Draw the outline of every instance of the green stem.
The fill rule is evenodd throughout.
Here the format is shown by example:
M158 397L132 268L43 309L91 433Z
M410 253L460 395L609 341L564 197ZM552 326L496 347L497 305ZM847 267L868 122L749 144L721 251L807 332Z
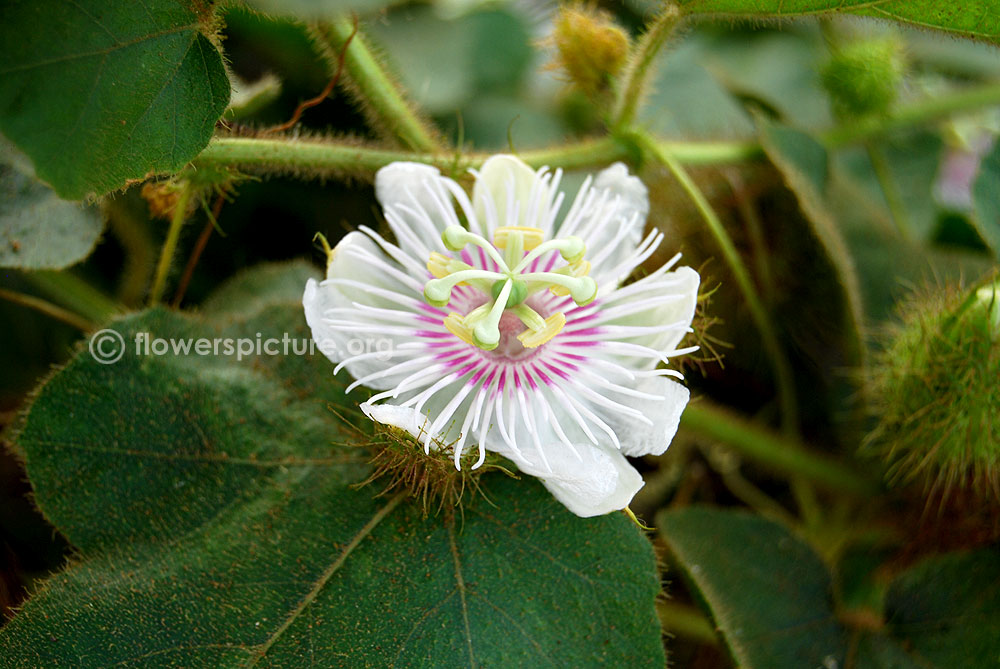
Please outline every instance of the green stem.
M318 41L335 73L342 52L345 69L362 103L375 125L383 127L386 131L400 140L403 145L415 151L432 152L440 149L433 130L409 106L402 92L379 62L365 35L358 29L355 22L345 17L317 27L314 32L320 37Z
M87 332L95 328L95 324L70 311L52 303L37 297L0 288L0 298L21 306L33 309L56 320L60 321L83 332Z
M832 491L845 492L862 496L868 496L876 493L879 487L876 483L860 475L843 464L824 455L813 453L797 440L777 433L703 400L689 405L682 415L681 426L696 434L716 440L733 451L773 470L792 477L801 477Z
M433 165L454 176L459 176L469 168L481 166L490 154L479 153L451 156L428 153L414 153L366 147L324 140L241 138L214 138L192 163L197 167L227 167L251 171L263 170L318 178L344 176L368 176L392 162L413 161ZM626 146L609 137L557 147L518 153L519 157L533 167L547 166L567 170L591 168L630 158L631 154ZM761 155L760 147L738 142L679 142L666 141L658 143L681 163L697 165L740 162Z
M869 159L884 196L889 209L890 215L898 232L903 239L909 240L911 227L909 223L909 218L903 201L903 197L892 174L884 153L880 147L868 141L865 146Z
M797 429L798 411L792 369L779 342L777 332L759 295L749 272L724 226L700 189L680 163L668 152L654 142L640 135L638 140L651 154L668 168L695 205L719 247L726 263L746 301L747 306L760 334L762 343L771 360L781 409L782 423L787 433Z
M657 612L663 631L688 639L709 645L718 645L719 639L714 627L707 617L694 607L667 601L659 601L656 605Z
M236 138L215 138L193 162L195 166L218 167L291 173L301 177L321 178L341 175L368 176L389 163L400 161L413 161L431 164L456 175L481 164L489 156L479 153L449 156L427 151L415 153L372 148L327 140ZM848 126L836 127L819 134L820 141L831 149L866 140L888 131L931 121L955 113L1000 103L1000 84L992 84L959 93L950 98L932 99L898 110L892 117L867 119ZM628 160L634 156L627 145L608 137L577 142L563 146L523 152L518 155L530 165L569 169L582 169L601 166L620 160ZM691 165L733 163L756 159L764 155L761 146L751 141L688 142L677 141L658 141L657 146L680 163Z
M182 229L187 217L187 211L192 193L192 186L185 182L182 186L172 214L171 221L167 236L162 247L150 294L150 304L155 305L161 301L180 235Z
M670 36L681 17L681 13L673 3L667 3L648 27L635 49L624 73L619 95L612 116L612 127L619 130L629 128L634 124L648 80L652 73L657 54Z
M822 142L829 148L837 148L871 138L895 130L919 125L955 114L1000 104L1000 83L992 83L986 85L965 89L942 96L927 98L910 106L899 108L887 116L875 116L853 121L848 124L832 128L820 135Z
M105 322L115 315L124 311L124 308L88 283L70 272L36 271L23 274L24 278L51 299L78 314L91 323L98 324Z

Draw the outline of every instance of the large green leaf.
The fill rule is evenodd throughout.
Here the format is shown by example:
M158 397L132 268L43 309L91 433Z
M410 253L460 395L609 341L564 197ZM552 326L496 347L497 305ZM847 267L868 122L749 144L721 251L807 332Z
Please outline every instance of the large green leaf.
M659 587L650 543L621 515L582 520L567 512L534 480L487 473L482 480L485 497L467 498L461 514L424 517L421 504L406 497L375 497L378 487L351 488L370 472L361 434L327 408L369 424L353 407L321 356L153 355L155 338L299 338L309 338L300 307L302 266L293 266L286 281L273 268L239 278L197 318L158 308L114 322L128 349L116 364L100 364L85 350L41 389L18 439L40 508L77 548L80 556L65 571L49 579L0 633L0 657L12 666L206 666L663 666L663 652L653 604ZM137 355L135 340L142 332L150 332L150 355ZM252 286L285 286L256 301Z
M825 149L807 134L795 129L778 125L759 118L758 125L762 146L769 157L782 174L790 189L794 192L802 210L836 271L843 297L843 320L847 325L847 348L851 355L851 364L860 364L864 357L864 347L861 339L862 311L860 291L855 265L842 234L825 201L829 177L829 160Z
M972 188L975 223L980 234L996 255L1000 258L1000 141L997 141L990 152L983 158L978 174Z
M201 30L211 19L206 5L172 0L108 3L101 0L16 0L0 4L0 129L33 160L38 175L66 199L80 199L91 193L103 194L154 171L178 171L206 145L229 99L229 84L219 52Z
M967 37L981 39L996 43L1000 42L1000 17L995 0L974 0L958 3L933 0L677 0L677 4L688 14L710 14L730 16L765 17L787 17L844 13L899 21L929 28L934 28Z
M0 267L6 267L31 270L40 269L62 269L85 258L93 248L103 229L103 221L96 209L60 199L46 186L15 168L0 161Z
M661 534L686 573L709 605L713 618L738 666L745 668L844 666L848 645L847 636L833 614L831 580L823 564L811 549L780 526L763 518L746 513L707 508L690 507L661 513L656 519Z
M955 553L926 560L900 575L891 586L887 598L887 620L892 631L904 640L913 655L921 659L921 665L954 669L971 669L997 665L1000 661L1000 551L994 548L970 553Z

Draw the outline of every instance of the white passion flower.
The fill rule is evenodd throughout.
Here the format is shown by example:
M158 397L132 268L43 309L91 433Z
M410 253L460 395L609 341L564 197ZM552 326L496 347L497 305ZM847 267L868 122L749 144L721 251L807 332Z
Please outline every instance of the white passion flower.
M374 188L396 243L365 227L344 237L330 254L325 281L309 280L304 293L305 314L313 337L339 370L346 368L358 384L378 391L361 407L372 420L407 430L428 449L453 445L457 468L463 451L479 447L478 468L489 450L510 459L523 472L537 477L573 513L586 518L626 508L644 482L625 457L663 453L673 437L689 395L677 371L659 367L673 357L696 349L677 347L690 328L696 304L700 275L689 267L673 268L680 256L631 284L621 285L661 244L663 233L643 234L648 208L647 188L618 163L586 181L564 215L559 171L533 170L515 157L500 154L487 160L476 176L471 200L458 184L429 165L396 162L378 171ZM388 340L392 346L358 352L357 338Z

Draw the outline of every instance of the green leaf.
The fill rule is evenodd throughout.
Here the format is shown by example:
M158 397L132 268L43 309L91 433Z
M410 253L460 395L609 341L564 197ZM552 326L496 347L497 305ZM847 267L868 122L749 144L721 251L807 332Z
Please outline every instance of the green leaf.
M332 365L319 355L160 355L136 353L136 336L147 331L152 338L224 338L309 340L301 305L303 267L291 265L285 278L273 267L235 279L197 317L155 308L114 322L128 349L116 364L100 364L85 349L40 390L18 438L39 507L79 552L67 570L48 579L0 634L0 656L15 666L513 666L663 666L664 658L654 606L659 584L650 543L621 515L582 520L569 513L533 479L484 474L482 496L467 495L462 513L424 517L421 503L397 496L377 497L378 485L355 488L370 472L364 430L370 429L332 374ZM273 287L258 299L252 288L270 283ZM352 416L362 424L354 428L337 415Z
M844 666L848 646L846 634L835 618L832 606L831 579L824 565L811 549L776 523L747 513L708 508L690 507L662 512L657 517L657 525L670 550L705 601L737 665L744 668Z
M151 172L177 172L206 145L229 99L229 84L220 54L201 30L212 18L196 10L199 4L170 0L108 3L101 0L17 0L0 5L0 130L33 160L37 174L65 199L80 199L92 193L103 194Z
M905 641L912 654L922 660L922 666L947 667L951 669L977 668L996 665L1000 660L1000 552L994 548L970 553L956 553L928 559L898 576L890 588L886 602L888 624L892 631Z
M864 358L864 346L861 339L862 311L860 292L856 269L844 238L826 203L826 195L829 176L829 160L825 149L806 133L758 119L761 143L768 156L782 174L788 186L795 194L801 208L836 271L843 294L844 305L843 316L849 331L848 349L853 359L851 364L859 364Z
M62 269L78 262L90 254L103 228L103 218L92 208L58 198L48 187L13 167L0 162L0 267L28 270L47 269Z
M676 0L684 13L696 15L700 14L755 17L789 17L807 15L825 15L843 13L904 22L927 28L934 28L966 37L1000 43L1000 14L997 10L995 0L973 0L961 3L950 3L933 0L708 0Z
M308 19L333 19L352 12L363 13L372 13L394 4L399 0L246 0L249 6L261 12L272 15L288 15Z
M978 174L972 188L974 215L973 219L982 238L989 245L996 255L1000 258L1000 140L994 144L992 149L982 160Z

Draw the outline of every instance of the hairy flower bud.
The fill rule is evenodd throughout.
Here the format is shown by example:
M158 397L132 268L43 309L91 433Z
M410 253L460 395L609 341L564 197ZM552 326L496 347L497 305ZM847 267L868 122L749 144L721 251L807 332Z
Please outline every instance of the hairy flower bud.
M1000 398L1000 283L995 275L988 283L966 292L940 292L916 299L904 310L902 327L873 365L872 396L879 414L879 423L866 441L866 447L886 456L890 463L892 480L916 480L946 497L963 490L1000 502L1000 422L996 416Z
M831 60L826 64L821 73L822 84L829 94L836 114L842 117L855 117L886 113L895 100L905 69L905 61L898 41L890 38L854 42L837 48Z
M556 64L568 74L572 82L591 98L599 98L610 91L612 82L624 67L629 51L629 39L625 31L614 22L607 13L579 8L563 7L555 20L553 36L558 55Z

